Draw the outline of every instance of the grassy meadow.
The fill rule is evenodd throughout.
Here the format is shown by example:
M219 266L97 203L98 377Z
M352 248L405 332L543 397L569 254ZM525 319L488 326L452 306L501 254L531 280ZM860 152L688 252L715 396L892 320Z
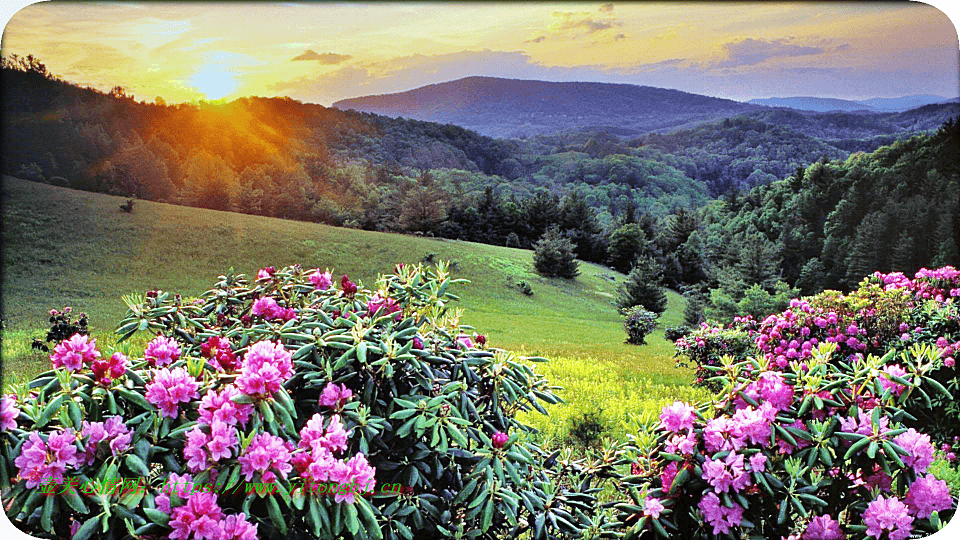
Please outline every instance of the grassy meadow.
M28 378L48 368L47 355L30 350L31 339L44 336L47 310L68 305L90 315L91 332L105 351L116 342L113 329L126 311L121 295L157 288L189 296L200 294L230 267L248 274L262 267L300 263L307 267L325 267L371 286L379 272L391 270L396 262L416 263L429 258L454 261L454 276L470 280L453 291L460 296L465 322L488 336L490 345L553 360L537 367L557 386L569 404L554 407L551 418L528 418L550 438L563 438L572 418L595 411L614 434L622 434L632 415L660 408L664 403L701 394L689 387L690 372L674 367L672 344L663 338L662 329L649 337L645 346L624 345L625 335L612 301L623 275L602 266L582 263L576 280L546 279L534 273L531 251L464 242L357 230L137 200L132 214L118 209L127 199L40 184L6 176L2 177L3 215L2 353L4 384ZM680 324L684 299L669 292L669 306L660 326ZM526 297L515 284L526 280L535 293ZM148 337L142 334L130 344L136 354Z

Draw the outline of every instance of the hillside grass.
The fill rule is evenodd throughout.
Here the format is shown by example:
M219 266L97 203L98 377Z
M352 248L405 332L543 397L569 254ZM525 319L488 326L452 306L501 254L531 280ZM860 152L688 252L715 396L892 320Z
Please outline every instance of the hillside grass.
M295 264L325 268L372 286L379 272L390 271L397 262L416 263L428 257L454 261L454 276L471 281L454 289L466 311L463 321L488 336L490 345L526 354L576 359L613 366L620 372L650 378L659 384L686 385L691 373L673 366L672 344L663 339L662 330L649 337L647 346L624 345L624 332L612 301L622 274L588 262L580 265L581 274L574 280L543 278L534 272L531 251L458 241L365 231L137 200L132 214L118 209L126 198L60 188L6 176L2 177L3 330L2 354L5 382L12 375L22 380L47 368L47 356L30 350L30 340L44 335L47 310L67 306L90 314L91 329L102 347L116 343L112 331L126 310L121 295L160 288L188 296L202 293L230 268L249 274L262 267ZM669 307L661 326L677 324L682 315L682 297L669 292ZM522 280L532 285L534 296L525 296L515 285Z

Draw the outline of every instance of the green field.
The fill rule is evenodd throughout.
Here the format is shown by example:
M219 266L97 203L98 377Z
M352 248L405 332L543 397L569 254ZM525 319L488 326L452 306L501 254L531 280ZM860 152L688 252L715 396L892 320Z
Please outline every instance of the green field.
M673 394L688 396L690 373L673 366L672 344L663 338L662 330L649 337L647 346L626 345L619 316L611 302L623 275L602 266L581 263L581 275L574 280L542 278L534 272L531 251L456 241L364 231L137 200L133 213L122 212L118 207L127 199L50 186L4 176L3 181L3 374L21 380L48 368L46 356L29 350L30 340L44 335L46 311L68 305L90 314L93 334L102 346L113 344L112 331L126 310L120 295L158 288L195 296L214 284L217 276L232 267L247 274L267 265L278 267L299 262L306 267L328 267L371 286L379 272L391 270L396 262L415 263L429 256L455 262L454 276L470 280L453 291L461 296L465 322L488 336L491 345L527 354L558 358L556 364L542 367L552 380L570 387L564 394L576 402L577 411L591 403L622 397L622 409L646 397L654 386L659 389L651 399L663 400ZM669 309L662 320L662 326L680 323L683 299L669 292ZM535 295L527 297L515 285L522 279L532 286Z

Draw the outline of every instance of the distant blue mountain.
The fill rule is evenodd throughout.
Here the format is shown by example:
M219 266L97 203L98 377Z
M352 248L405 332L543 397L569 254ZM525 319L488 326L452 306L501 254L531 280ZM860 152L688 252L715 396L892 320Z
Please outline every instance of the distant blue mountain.
M748 103L777 107L784 107L802 110L819 112L838 111L858 111L862 110L874 112L900 112L931 104L957 101L943 96L924 94L920 94L891 98L874 98L856 101L839 99L804 96L776 98L756 99L748 101Z
M832 98L826 98L807 96L799 96L797 97L792 97L757 99L752 99L747 103L777 107L785 107L795 109L819 112L838 111L852 111L863 110L872 111L874 108L861 102L855 101Z
M937 95L919 94L894 98L874 98L860 101L863 103L871 106L877 110L884 111L903 111L931 104L940 103L951 101L949 98Z

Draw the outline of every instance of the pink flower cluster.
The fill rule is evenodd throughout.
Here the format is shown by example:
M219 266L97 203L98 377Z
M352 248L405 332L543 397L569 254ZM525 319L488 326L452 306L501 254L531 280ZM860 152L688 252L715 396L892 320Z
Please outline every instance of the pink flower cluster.
M227 372L233 372L237 367L237 359L235 354L232 350L231 342L227 338L218 336L212 336L205 342L201 344L201 356L215 361L217 369Z
M164 367L180 359L181 351L175 339L162 336L156 336L147 346L144 352L144 357L151 367Z
M208 426L196 425L187 435L187 441L183 453L191 472L198 472L208 467L211 463L215 463L224 458L229 458L237 448L239 443L236 428L214 417ZM209 434L202 428L209 427Z
M77 371L85 364L90 364L99 358L101 354L96 348L96 339L90 340L87 335L75 334L68 339L61 341L55 348L53 353L50 357L55 368L64 368L71 371Z
M955 360L954 356L960 351L960 340L952 343L942 336L937 339L936 345L938 354L941 356L944 366L951 368L955 367Z
M159 493L155 498L155 502L157 509L169 515L171 511L170 493L175 492L180 499L185 499L193 492L192 483L192 476L187 473L180 475L172 472Z
M64 482L64 473L67 467L76 467L80 462L82 456L75 445L77 440L76 433L71 429L55 431L49 435L45 443L38 432L32 432L27 440L22 446L20 455L14 460L14 464L19 468L19 475L26 483L26 488L34 488L44 483L51 483L59 485Z
M172 418L177 418L179 404L188 402L199 397L197 381L182 367L172 369L168 368L153 370L153 381L145 386L146 392L145 397L147 401L159 407L161 411L161 415Z
M16 420L21 411L17 406L17 401L16 396L9 394L4 394L0 400L0 430L5 431L15 429L18 427Z
M132 432L123 422L122 416L114 416L109 418L104 422L93 422L83 421L81 437L88 437L84 453L84 464L91 465L97 457L98 446L102 443L110 452L112 456L116 457L130 448L132 437Z
M109 360L105 361L100 359L94 360L91 365L95 381L104 386L108 386L113 380L125 374L128 362L128 358L119 351L113 353Z
M394 313L398 313L395 317L396 320L400 320L401 316L401 309L396 300L390 297L384 297L377 293L368 301L367 308L367 314L372 317L382 310L384 315Z
M247 521L245 513L241 513L224 517L223 510L219 507L216 494L204 491L195 491L189 497L184 505L172 509L171 519L168 525L173 529L168 538L176 540L256 540L258 526Z
M925 472L930 464L933 462L935 449L931 443L929 435L920 433L912 428L894 438L894 442L899 446L907 451L908 455L901 457L905 465L913 467L917 474L921 474Z
M506 444L509 440L509 435L503 432L498 431L492 435L491 440L492 446L496 449L502 449Z
M276 270L274 266L270 266L263 268L259 269L257 275L257 280L273 279Z
M842 531L838 522L828 515L816 516L812 518L802 536L802 540L845 540L846 536Z
M924 519L929 518L933 512L953 508L953 499L945 481L936 479L931 473L917 478L910 486L904 501L908 508L911 515Z
M891 364L883 367L880 379L880 384L884 391L889 390L891 391L893 395L900 396L907 386L896 382L890 377L897 377L905 380L909 380L907 372L898 364Z
M252 315L261 317L267 320L280 319L284 321L288 321L296 317L296 311L292 308L281 308L278 304L271 296L265 296L256 300L253 305L251 311Z
M934 270L923 268L916 272L913 280L909 279L902 273L898 272L887 274L876 272L872 276L881 281L884 286L885 290L898 289L905 289L911 291L918 300L934 299L938 302L944 303L952 297L960 297L960 271L951 266L947 266Z
M774 362L777 368L783 369L792 361L797 360L801 361L812 357L814 349L822 342L835 343L840 346L840 352L851 358L862 357L868 350L868 332L855 320L846 315L820 307L813 307L807 300L791 299L790 308L781 313L770 315L761 324L754 342L767 359Z
M212 424L214 420L218 420L228 425L235 426L241 426L245 424L254 410L254 405L233 402L232 398L242 394L235 385L227 385L218 393L212 389L208 390L200 402L198 423L208 425Z
M318 267L313 273L308 276L310 283L314 285L316 290L328 290L332 285L332 276L329 270L321 273Z
M739 526L742 521L743 513L743 508L736 503L732 503L732 507L727 507L723 505L716 493L708 492L698 504L698 505L707 523L713 526L713 534L730 534L730 527L734 527Z
M279 390L282 385L293 375L292 355L281 344L268 341L261 341L251 345L241 363L240 374L235 383L242 393L253 396L268 397Z
M340 460L335 457L334 453L346 451L348 435L340 421L340 417L336 415L331 417L329 425L325 426L321 414L315 414L307 423L300 433L299 451L295 453L292 460L302 478L315 482L333 481L345 485L355 485L358 489L343 493L336 493L335 502L355 502L354 494L363 492L373 488L375 469L371 467L362 453L357 454L348 460Z
M292 469L291 460L291 453L294 449L293 444L277 436L267 433L260 433L254 438L238 460L241 467L241 472L247 481L251 481L255 473L259 472L263 482L273 482L276 478L276 473L285 478Z
M342 407L352 396L352 391L343 384L339 385L329 382L325 387L319 399L319 405L334 408Z
M868 504L867 508L863 515L864 523L868 527L866 532L867 536L872 536L879 539L883 533L887 531L889 540L906 540L910 535L914 518L909 515L907 506L895 497L885 498L881 495L875 500Z

